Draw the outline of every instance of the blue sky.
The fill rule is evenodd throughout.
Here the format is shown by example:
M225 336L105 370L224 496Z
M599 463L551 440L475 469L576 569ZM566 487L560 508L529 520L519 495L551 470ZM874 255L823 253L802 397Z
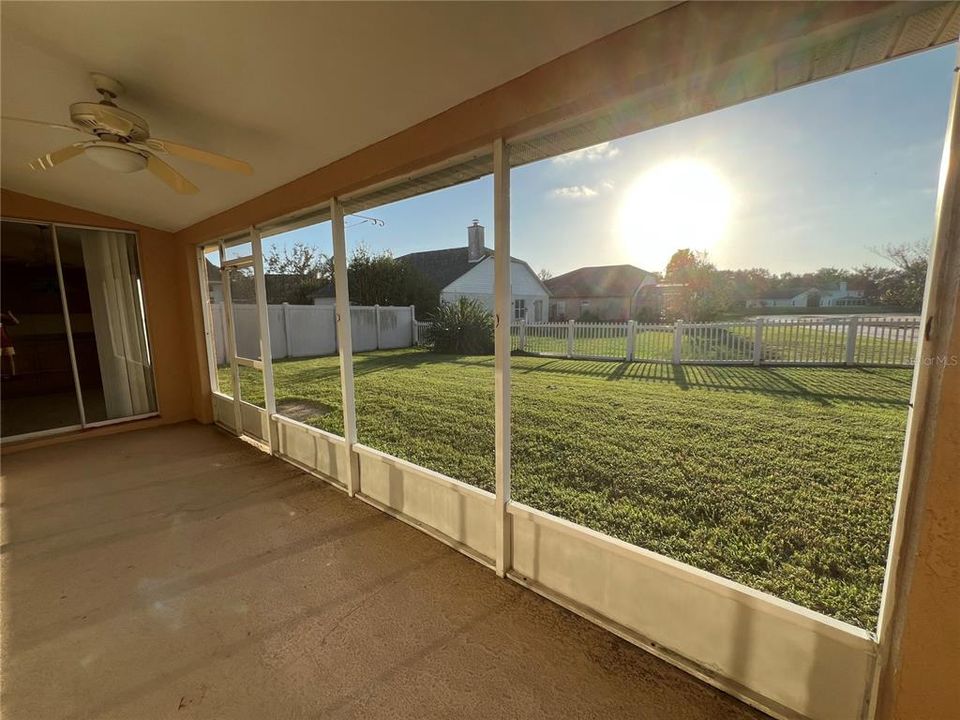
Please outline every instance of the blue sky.
M929 241L932 233L938 173L957 47L952 45L618 140L594 149L514 169L511 198L512 254L557 274L582 266L625 263L660 271L674 249L691 245L705 250L720 268L765 267L774 272L803 272L825 266L851 267L884 262L873 250L890 243ZM487 246L494 246L492 176L474 182L375 209L368 213L386 222L382 228L347 217L349 249L361 242L372 250L390 250L395 254L466 245L466 227L476 217L486 228ZM330 252L329 224L272 237L270 245L306 241Z

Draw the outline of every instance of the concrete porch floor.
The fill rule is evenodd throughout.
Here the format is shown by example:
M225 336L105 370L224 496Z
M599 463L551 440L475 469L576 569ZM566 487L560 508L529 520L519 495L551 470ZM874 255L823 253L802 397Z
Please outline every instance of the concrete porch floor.
M3 717L9 720L44 718L493 718L554 717L724 720L765 716L565 610L512 583L413 528L212 427L190 423L35 449L3 456L2 647Z

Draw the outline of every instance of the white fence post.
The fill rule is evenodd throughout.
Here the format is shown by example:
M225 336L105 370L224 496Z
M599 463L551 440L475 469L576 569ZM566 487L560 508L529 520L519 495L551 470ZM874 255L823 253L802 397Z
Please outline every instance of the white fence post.
M753 364L759 366L762 362L763 356L762 351L764 322L763 318L758 317L756 320L753 350Z
M683 323L682 320L677 320L674 329L674 340L672 364L679 365L681 360L681 356L683 332L682 327Z
M572 358L574 354L575 336L575 320L572 319L568 321L567 344L567 357Z
M415 312L415 305L410 305L411 333L411 340L412 342L411 347L417 347L419 338L418 333L417 322Z
M281 357L291 357L290 324L288 313L288 302L283 302L281 306L282 319L284 330L284 338L285 342L284 347L284 355Z
M380 306L377 304L374 305L375 321L376 343L376 349L379 350L381 346L381 325Z
M859 323L857 315L850 318L847 330L847 338L845 360L845 365L850 366L855 365L856 355L856 345L859 328Z
M626 352L625 354L626 362L632 362L634 358L636 333L636 324L634 320L629 320L627 326Z
M525 317L521 318L519 328L519 351L524 353L526 342L526 321Z

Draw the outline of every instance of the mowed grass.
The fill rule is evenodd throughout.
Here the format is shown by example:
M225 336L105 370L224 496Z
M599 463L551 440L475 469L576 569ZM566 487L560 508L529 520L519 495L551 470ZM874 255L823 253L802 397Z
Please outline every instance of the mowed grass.
M629 364L515 356L512 360L512 437L513 495L515 500L869 629L875 626L903 440L912 371L897 369L771 368ZM456 357L408 349L357 355L354 360L359 439L363 443L492 491L494 472L493 359ZM342 433L337 357L275 362L277 400L300 420L334 433ZM254 402L262 396L257 373L244 374L241 395Z

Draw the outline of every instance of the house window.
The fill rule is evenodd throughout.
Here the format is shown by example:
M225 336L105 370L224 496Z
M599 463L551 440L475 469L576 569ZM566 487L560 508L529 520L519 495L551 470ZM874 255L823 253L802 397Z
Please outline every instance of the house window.
M589 313L590 309L590 301L585 300L580 302L580 314L581 316L587 313Z
M534 322L543 322L543 300L535 300L534 303Z
M520 320L525 319L526 313L526 303L525 299L516 299L513 303L513 320Z

